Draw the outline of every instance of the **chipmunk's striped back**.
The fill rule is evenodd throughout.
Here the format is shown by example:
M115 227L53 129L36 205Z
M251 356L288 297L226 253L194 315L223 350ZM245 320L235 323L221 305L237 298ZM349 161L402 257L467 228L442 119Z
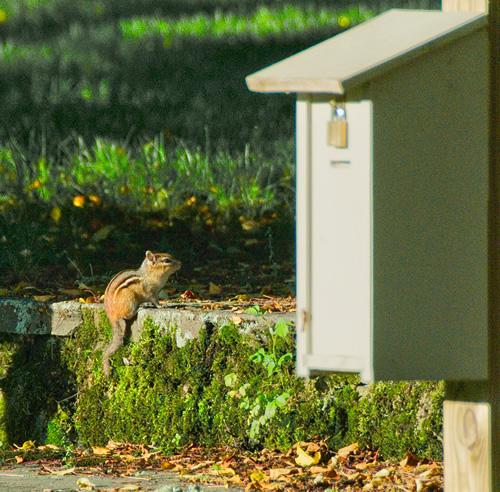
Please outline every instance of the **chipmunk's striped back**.
M104 297L104 303L106 312L113 330L113 340L106 350L103 357L103 366L105 373L109 375L109 359L122 344L125 331L125 320L134 317L143 302L152 302L156 307L160 307L158 300L158 294L165 284L169 276L181 267L181 263L168 254L164 253L152 253L147 250L145 259L139 269L123 271L115 275L107 286Z

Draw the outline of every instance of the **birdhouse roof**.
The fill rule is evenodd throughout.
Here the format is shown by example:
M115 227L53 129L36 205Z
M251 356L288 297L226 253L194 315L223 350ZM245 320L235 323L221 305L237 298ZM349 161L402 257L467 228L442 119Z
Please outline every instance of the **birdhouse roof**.
M458 39L486 26L486 14L477 12L451 12L395 9L389 11L353 28L246 77L248 89L258 92L331 93L340 95L383 73L454 40Z

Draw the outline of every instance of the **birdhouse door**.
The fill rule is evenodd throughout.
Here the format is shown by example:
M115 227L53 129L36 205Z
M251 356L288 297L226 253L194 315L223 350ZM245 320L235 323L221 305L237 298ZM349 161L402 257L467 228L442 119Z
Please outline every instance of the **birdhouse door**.
M334 104L329 101L317 102L299 101L297 115L304 120L304 124L298 124L297 161L299 174L308 173L309 193L299 192L297 210L306 210L305 226L298 225L298 234L308 236L297 241L306 246L298 250L298 278L307 277L306 288L298 291L298 308L303 310L307 322L304 327L304 336L299 336L298 349L305 371L326 369L342 372L360 372L363 379L372 379L371 355L372 351L372 103L368 101L343 103L340 117L345 118L347 132L346 145L336 146L329 137L329 123L338 117Z

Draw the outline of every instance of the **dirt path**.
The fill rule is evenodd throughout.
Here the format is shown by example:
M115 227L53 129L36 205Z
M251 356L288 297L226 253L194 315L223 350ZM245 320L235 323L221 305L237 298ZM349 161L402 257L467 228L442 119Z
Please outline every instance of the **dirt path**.
M126 477L104 476L85 474L70 474L62 475L46 473L40 473L40 465L32 464L22 464L18 465L0 468L0 492L68 492L88 490L96 492L101 491L126 492L137 491L180 492L214 492L241 491L243 489L229 488L207 484L203 486L179 482L179 472L169 471L143 471L137 476Z

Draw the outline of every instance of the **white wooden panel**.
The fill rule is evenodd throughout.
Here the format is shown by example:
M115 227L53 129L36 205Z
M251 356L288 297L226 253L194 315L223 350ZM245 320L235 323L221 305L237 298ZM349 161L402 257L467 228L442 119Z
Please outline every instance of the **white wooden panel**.
M371 247L372 243L371 214L371 107L371 102L364 101L359 103L346 103L346 110L348 125L348 148L340 149L327 145L327 124L331 117L332 108L328 102L317 102L312 104L312 110L311 241L311 353L310 364L327 356L337 365L329 369L339 371L361 371L363 379L371 379ZM358 367L352 367L352 360L362 361Z
M488 133L487 34L483 30L379 79L372 87L374 114L374 172L373 176L374 244L374 341L375 380L435 379L456 380L485 379L487 375L488 319L488 264L487 241L488 165Z
M296 371L299 376L308 377L309 373L308 367L305 363L304 356L310 352L310 331L305 318L310 311L310 261L311 257L310 246L310 222L311 206L310 199L311 195L310 182L311 177L310 168L311 161L310 136L311 102L307 99L297 100L296 109L296 240L296 299L297 317L296 321L297 337L297 364Z
M475 12L457 12L392 10L347 31L247 77L246 81L250 90L261 92L280 92L329 93L342 94L379 75L404 64L415 58L486 26L486 15ZM460 76L468 77L467 71Z

